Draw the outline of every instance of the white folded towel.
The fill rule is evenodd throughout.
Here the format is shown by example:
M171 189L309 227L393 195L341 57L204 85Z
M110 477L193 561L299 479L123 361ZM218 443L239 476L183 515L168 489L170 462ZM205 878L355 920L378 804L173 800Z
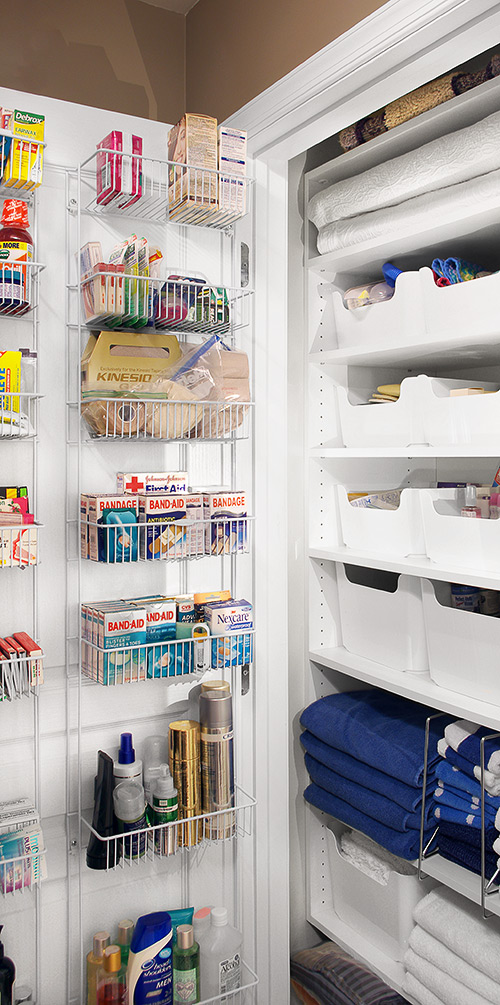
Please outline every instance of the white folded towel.
M485 768L484 779L485 790L491 795L496 797L500 796L500 778ZM446 759L446 752L449 748L449 745L444 737L438 741L437 748L439 755ZM481 770L480 765L472 765L471 761L472 772L477 781L481 782Z
M471 966L500 984L500 923L495 917L487 920L481 919L479 907L462 897L451 889L441 886L430 893L420 901L414 912L414 920L421 927Z
M447 742L456 752L467 758L468 754L464 752L464 747L461 748L461 744L465 744L465 750L471 745L466 742L475 737L478 732L482 735L488 732L477 724L464 720L458 720L446 726L444 735ZM493 751L485 762L485 768L495 775L500 776L500 748ZM475 739L474 747L479 748L479 738ZM480 767L480 759L478 755L477 763Z
M342 855L350 861L352 865L382 885L387 885L391 876L395 872L402 875L416 875L416 869L411 863L394 855L362 833L354 831L347 831L341 834L340 845Z
M393 206L403 201L478 177L500 167L500 112L496 112L481 121L450 134L439 137L417 149L384 162L356 176L342 180L315 195L309 202L308 215L318 229L328 224L385 207Z
M410 973L406 973L403 982L403 991L407 993L418 1002L422 1005L443 1005L442 999L438 998Z
M415 953L412 949L408 949L404 956L405 969L420 981L427 989L440 998L444 1005L489 1005L488 999L464 986L457 980Z
M500 1005L500 985L474 967L466 962L418 925L412 931L409 941L409 946L415 954L439 969L469 989L495 1005Z
M480 177L406 200L396 205L324 225L319 231L317 241L318 253L323 254L333 252L365 242L381 240L397 240L403 226L407 232L414 230L417 235L435 226L438 213L440 226L455 222L457 218L471 212L487 210L490 202L497 205L500 198L500 171L496 169Z

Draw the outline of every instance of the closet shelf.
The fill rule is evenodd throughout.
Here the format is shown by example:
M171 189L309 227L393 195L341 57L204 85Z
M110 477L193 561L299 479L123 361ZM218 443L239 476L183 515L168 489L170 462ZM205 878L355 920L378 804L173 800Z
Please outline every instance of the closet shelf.
M387 570L408 575L428 578L446 582L474 585L481 587L500 590L500 573L486 573L480 570L458 568L438 565L422 555L399 558L388 558L339 546L334 548L320 548L314 547L309 549L309 555L310 559L338 562L371 568Z
M448 457L465 458L493 457L498 458L500 454L500 434L498 447L487 447L483 448L471 447L462 447L454 445L444 445L437 447L422 445L418 445L403 447L338 447L318 446L312 448L310 452L311 456L323 459L397 458L444 458Z
M316 365L365 365L385 367L395 363L404 363L408 368L447 367L456 367L457 363L468 365L497 365L500 361L500 322L499 333L483 337L479 340L466 335L443 339L411 344L407 346L390 344L376 344L368 348L364 345L317 351L309 353L309 363ZM455 359L454 353L459 353L459 360Z
M473 721L495 730L500 730L500 706L461 695L447 688L440 687L431 680L429 673L414 673L403 670L395 670L382 664L351 653L342 646L316 648L309 652L309 658L314 664L346 675L352 678L420 703L426 704L458 717Z
M423 873L451 888L476 904L481 905L481 877L465 868L447 860L436 854L424 860L423 865ZM497 890L486 897L486 910L497 916L500 916L500 895Z

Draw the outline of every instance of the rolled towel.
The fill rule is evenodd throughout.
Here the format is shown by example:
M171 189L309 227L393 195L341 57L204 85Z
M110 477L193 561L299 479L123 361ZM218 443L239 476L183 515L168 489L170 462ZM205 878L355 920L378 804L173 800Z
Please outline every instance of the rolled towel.
M481 777L481 769L479 765L475 765L468 761L447 744L446 740L443 738L438 741L437 747L439 754L451 764L459 768L459 770L467 774L480 783ZM500 778L489 771L485 769L484 776L485 789L492 797L500 797Z
M399 857L411 861L415 860L418 856L419 850L419 832L415 830L410 830L406 832L397 831L378 822L312 782L305 790L304 795L306 801L317 808L349 826L366 834L380 845ZM428 831L425 835L426 842L430 837L432 832Z
M492 733L491 728L486 728L465 720L459 720L446 726L444 735L447 742L455 751L475 766L480 766L480 756L481 740ZM484 745L485 761L485 768L494 775L500 777L500 740L486 740Z
M396 872L400 875L409 876L416 876L415 867L406 861L392 854L364 834L356 831L344 831L340 839L340 847L342 855L364 874L369 876L381 885L387 885L392 874Z
M380 771L320 740L306 729L300 736L300 741L305 750L313 757L331 770L340 774L363 787L385 796L410 812L416 811L421 806L421 787L411 786L384 772ZM434 774L430 771L428 795L432 795L434 784Z
M485 997L468 987L464 987L459 981L428 961L415 953L410 947L404 955L404 963L406 970L410 973L425 987L440 999L444 1005L492 1005Z
M447 887L441 886L432 891L419 902L414 912L414 921L432 936L440 941L470 965L500 984L500 922L494 917L485 922L480 915L480 908Z
M494 1005L500 1005L500 985L474 967L467 963L443 944L417 925L410 934L409 946L416 954L459 982L485 998Z
M425 725L428 716L435 714L434 710L383 691L371 689L366 691L343 692L323 697L309 705L301 715L301 725L322 741L412 786L420 786L423 778ZM429 762L431 767L438 761L437 742L443 727L436 724L442 720L431 721L429 749Z
M471 772L462 771L451 763L447 758L439 763L436 772L438 776L438 785L447 787L450 786L467 794L477 800L478 805L480 805L481 795L481 787L480 782L473 777ZM500 808L500 798L497 796L493 796L486 792L485 804L494 812ZM446 741L443 741L445 748L447 747ZM440 747L441 741L439 741L438 748Z
M403 991L407 993L422 1005L443 1005L442 999L438 998L410 973L406 972L403 983Z
M409 813L392 800L359 785L329 769L323 764L306 753L305 758L305 764L312 782L358 809L375 820L399 831L416 830L420 828L421 818L420 812ZM426 810L425 825L428 829L433 821L433 802L432 798L426 801Z

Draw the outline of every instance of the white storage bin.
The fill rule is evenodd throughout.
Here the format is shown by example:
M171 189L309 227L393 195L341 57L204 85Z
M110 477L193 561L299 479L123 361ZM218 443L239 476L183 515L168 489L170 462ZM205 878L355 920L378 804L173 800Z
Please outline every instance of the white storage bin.
M420 495L427 556L436 563L482 572L498 572L500 568L500 520L479 519L460 517L461 506L456 499L456 489L420 489Z
M348 651L400 671L424 672L428 670L428 663L422 600L419 579L402 575L398 577L394 574L343 566L340 562L337 566L337 575L343 644ZM396 584L395 591L350 581L354 575L359 579L368 577L373 582L378 577L393 580Z
M428 340L442 340L463 335L470 345L471 338L490 338L500 334L499 308L500 290L500 273L440 288L436 286L430 269L421 269L421 302L423 306L426 332ZM399 277L397 283L398 285L403 277Z
M418 272L407 272L398 277L393 297L385 302L351 310L344 306L342 293L333 293L333 306L334 322L339 348L347 348L357 346L369 348L379 344L399 346L422 342L425 338L424 313L420 303L421 295L420 277Z
M427 378L422 402L423 410L424 438L432 446L461 444L482 447L498 444L498 430L500 426L500 392L498 384L479 380L460 380ZM451 397L448 392L452 389L479 386L492 393ZM461 285L471 286L472 282Z
M389 511L354 507L349 503L346 487L338 485L338 501L343 540L346 547L369 554L390 557L405 557L409 555L425 555L425 546L422 526L420 504L420 489L403 488L398 509Z
M334 910L342 920L379 950L397 961L402 961L413 926L413 913L420 899L430 891L436 883L428 879L419 882L417 875L407 876L392 872L387 885L383 885L360 871L341 853L338 839L332 831L326 829Z
M431 679L440 686L461 694L496 704L500 703L500 675L498 665L498 655L500 651L500 619L466 610L451 608L450 585L422 580L422 592Z
M341 386L337 388L337 393L343 442L346 447L367 446L405 446L424 443L424 422L422 400L424 392L423 387L428 378L421 376L405 378L401 383L400 398L395 402L386 402L379 404L356 404L349 399L349 390ZM382 378L379 383L384 383Z

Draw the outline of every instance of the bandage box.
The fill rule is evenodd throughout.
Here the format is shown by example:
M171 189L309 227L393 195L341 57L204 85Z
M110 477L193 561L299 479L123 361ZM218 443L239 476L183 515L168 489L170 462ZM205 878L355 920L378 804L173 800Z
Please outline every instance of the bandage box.
M228 601L204 605L204 621L209 626L211 635L217 637L212 639L212 668L216 668L245 665L253 661L253 636L247 633L253 629L253 609L251 604L244 599L236 601L232 599Z
M140 555L141 559L154 559L181 558L186 556L186 512L185 495L164 494L139 495Z
M195 622L204 622L204 609L207 604L212 604L230 600L231 594L229 590L194 593L193 597L194 601L195 617Z
M138 504L137 497L125 494L121 495L107 494L100 495L94 494L88 494L81 499L86 499L88 538L88 557L93 561L114 561L117 554L116 541L117 530L113 528L106 529L104 522L104 516L111 511L130 509L135 515L135 523L138 523ZM82 554L85 545L82 539ZM135 529L131 527L130 532L132 535ZM137 528L134 533L137 539ZM82 507L86 505L82 501Z
M234 554L248 551L247 516L246 494L242 492L229 492L204 493L204 519L210 522L205 525L205 546L206 554ZM237 519L239 516L246 519Z
M5 186L14 188L31 189L38 187L41 183L43 170L43 145L45 116L19 110L14 110L4 127L13 132L14 136L7 161L5 167L2 181Z
M246 163L247 135L246 131L235 129L225 126L220 126L218 131L219 177L219 209L243 215L246 208Z
M186 493L188 489L187 478L187 472L146 472L141 473L117 472L117 492L129 494L150 494L154 493L171 494Z
M169 216L175 217L187 207L200 207L216 209L218 200L217 167L217 119L208 116L187 113L168 133L167 148L167 155L169 163Z
M27 517L22 524L17 526L6 526L0 527L0 567L32 566L37 564L37 528L30 521L30 525L26 526Z
M98 620L98 645L100 650L123 650L116 653L98 652L97 678L100 683L107 684L119 683L139 679L145 679L146 661L146 649L129 649L133 646L145 646L147 640L146 621L147 614L146 609L124 604L117 604L114 610L99 611Z
M129 391L132 385L137 385L142 389L132 388L138 397L147 393L149 386L163 371L171 366L181 358L181 351L176 336L171 334L143 333L139 336L122 332L102 332L97 335L91 335L88 341L81 360L82 393L99 392L105 397L109 392Z

